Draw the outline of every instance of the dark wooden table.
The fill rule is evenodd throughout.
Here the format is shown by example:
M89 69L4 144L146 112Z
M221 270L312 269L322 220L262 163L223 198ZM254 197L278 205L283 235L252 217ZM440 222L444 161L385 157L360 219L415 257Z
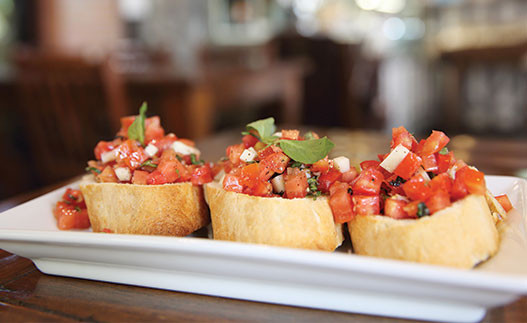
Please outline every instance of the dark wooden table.
M307 322L335 321L384 322L392 321L409 322L404 320L268 304L145 288L86 280L52 276L41 273L30 260L0 250L0 322L35 321L51 321L55 322L70 321L227 321L284 321ZM527 167L527 142L523 140L509 140L481 139L463 136L454 138L449 146L456 150L456 155L463 158L477 166L488 174L509 175L521 174ZM334 155L348 155L353 161L371 158L386 149L389 139L384 135L376 133L355 132L331 130L326 133L331 136L337 145ZM523 297L507 306L491 309L482 322L527 322L527 297ZM207 160L213 160L222 155L225 146L239 139L237 131L218 135L198 142ZM20 196L0 203L0 209L15 205L43 193L42 191Z

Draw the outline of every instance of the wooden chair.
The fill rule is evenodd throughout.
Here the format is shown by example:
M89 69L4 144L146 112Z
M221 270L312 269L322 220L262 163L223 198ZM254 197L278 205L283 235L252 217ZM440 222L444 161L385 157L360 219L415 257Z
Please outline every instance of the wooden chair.
M87 160L93 159L93 149L100 139L112 139L119 126L119 118L126 114L124 88L117 75L105 64L96 64L90 63L79 57L67 57L31 52L18 53L15 59L17 68L16 82L20 109L24 119L25 132L31 153L34 168L41 184L47 184L82 173Z

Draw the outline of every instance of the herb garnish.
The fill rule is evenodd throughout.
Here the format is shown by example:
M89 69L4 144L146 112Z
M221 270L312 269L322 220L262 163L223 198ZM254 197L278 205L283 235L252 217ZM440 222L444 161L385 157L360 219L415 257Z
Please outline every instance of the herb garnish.
M428 208L424 202L422 202L418 204L418 206L417 217L420 218L424 216L426 216L430 215L430 212Z
M313 197L315 199L323 193L319 190L318 189L318 179L315 177L310 177L312 178L308 178L307 183L308 181L308 195Z
M405 180L399 176L398 175L396 179L389 182L389 184L393 187L398 187L402 184L406 182L406 180Z
M144 101L139 110L139 114L135 119L133 123L129 126L128 131L128 135L129 139L135 140L139 141L144 147L145 133L145 124L147 107L147 103L145 102Z
M101 172L100 170L94 167L87 167L84 169L88 172L94 172L98 174L102 173Z
M154 163L150 160L148 160L144 162L139 166L142 167L146 166L156 168L158 167L158 165Z
M303 165L303 163L294 161L290 164L290 167L295 168L301 168Z
M252 122L247 125L247 132L243 132L242 134L249 134L251 129L258 132L258 136L256 136L260 141L268 145L274 144L279 145L286 155L295 161L307 164L312 164L327 156L327 155L335 145L326 137L315 140L313 134L305 136L307 140L292 140L282 139L272 135L276 129L273 117Z
M195 154L191 153L193 154L190 154L191 163L195 165L203 165L204 163L204 161L202 160L198 160Z
M445 147L441 149L438 153L442 155L445 155L449 153L447 152L449 152L447 147Z

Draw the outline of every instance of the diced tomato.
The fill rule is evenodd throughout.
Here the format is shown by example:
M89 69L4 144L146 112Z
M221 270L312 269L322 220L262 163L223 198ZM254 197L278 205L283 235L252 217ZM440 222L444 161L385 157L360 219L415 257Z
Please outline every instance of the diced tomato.
M112 167L110 166L106 166L103 170L97 177L97 179L101 182L114 182L114 183L118 182L118 179Z
M289 157L282 152L278 152L270 155L260 162L259 167L260 170L259 177L262 180L268 180L275 172L280 174L284 172L290 159Z
M119 163L123 163L132 170L139 168L141 164L149 158L146 154L143 148L139 146L137 142L129 139L122 143L118 148L118 152L116 160Z
M245 166L241 168L241 184L245 187L250 187L254 186L259 179L260 172L259 165L258 163L253 163Z
M451 205L450 197L448 192L443 190L436 190L430 196L425 202L425 203L428 208L430 212L430 214L432 214L447 207Z
M117 136L128 138L128 129L130 126L134 121L136 117L135 115L131 116L127 116L120 118L121 128L117 134Z
M414 146L416 147L412 149L413 152L421 156L421 152L423 148L426 141L425 139L421 139L417 145Z
M331 166L331 162L328 157L327 155L326 157L312 164L311 169L314 172L320 172L321 174L325 174L329 169Z
M486 192L486 185L483 173L477 170L471 168L466 166L456 171L456 181L459 176L463 180L469 194L473 194L484 195Z
M328 172L324 173L321 174L318 179L318 189L323 193L328 193L330 188L333 183L341 179L342 173L334 168L330 168Z
M272 195L272 184L267 181L257 180L254 185L246 190L243 191L246 193L255 196L267 197Z
M80 190L77 189L67 188L65 192L62 197L62 200L67 202L71 205L76 206L83 208L87 207L86 206L83 196Z
M393 198L389 198L385 200L384 211L385 215L395 219L401 219L409 217L407 213L404 209L404 207L409 203L405 201Z
M349 171L342 173L341 181L350 184L353 182L358 175L358 172L356 168L355 167L351 167Z
M299 130L282 130L281 132L282 134L281 139L296 140L300 139L299 138L300 133Z
M379 161L373 160L367 160L360 163L360 165L361 169L364 170L371 168L375 168L376 169L379 167L380 163Z
M439 191L439 190L444 191L445 191L449 194L451 193L452 189L453 182L449 175L446 173L441 173L433 178L429 183L432 192Z
M136 169L133 173L132 180L132 184L141 185L146 185L149 173L145 171L137 170Z
M401 127L395 128L392 129L392 136L391 149L395 148L397 146L400 144L407 148L407 149L412 150L412 148L416 142L415 138L402 126Z
M380 191L380 188L384 179L383 173L375 169L371 168L362 171L357 178L353 186L353 190L354 194L374 195L378 195Z
M264 149L261 149L258 153L258 160L263 160L269 156L275 153L279 152L283 152L284 151L280 148L274 145L272 145Z
M232 145L228 147L227 146L226 152L227 156L233 165L236 165L240 163L240 157L243 152L245 148L244 144L239 144L237 145Z
M403 208L404 210L407 214L409 218L417 218L418 209L418 205L423 202L419 200L417 200L409 203L405 206Z
M308 183L306 173L297 168L289 168L287 174L284 175L285 188L285 192L284 197L289 198L304 198L307 194Z
M70 202L62 201L58 201L54 209L53 213L57 221L57 225L60 230L79 229L84 229L89 227L90 225L88 214L86 208L82 208L71 204L67 204Z
M162 139L165 135L165 132L160 123L160 119L159 116L152 116L154 117L147 118L145 121L145 145L152 141L153 140L158 140Z
M212 171L209 165L204 165L200 167L195 168L191 176L191 180L192 184L197 185L203 185L203 184L211 182L213 180L212 175Z
M421 175L417 174L412 177L412 178L402 185L403 190L408 197L412 200L421 200L423 201L427 199L431 191L429 186Z
M437 172L439 173L443 173L447 171L456 161L454 157L454 155L452 151L451 151L446 154L444 154L436 153L435 155L437 162L438 168Z
M409 152L406 156L399 164L394 171L395 174L406 180L412 177L421 165L422 161L422 159L415 154L411 152Z
M102 232L107 233L113 233L113 230L112 230L108 228L104 228L102 231Z
M433 154L426 156L422 157L422 165L425 171L430 172L437 173L438 171L438 165L435 154Z
M254 147L259 140L254 136L249 134L242 137L242 141L246 149L252 147Z
M447 145L450 140L443 132L434 130L431 135L427 138L420 153L421 156L427 156L438 152Z
M223 182L223 188L228 191L231 191L241 193L243 192L243 184L242 186L241 181L240 177L234 174L226 174L226 175Z
M97 160L101 160L101 157L102 153L108 152L119 146L122 142L123 141L119 138L109 142L105 141L99 141L94 150L94 154Z
M370 196L366 195L355 195L355 193L352 197L353 204L354 214L361 215L376 215L380 214L380 199L379 195Z
M507 212L508 212L513 208L512 204L509 199L507 195L500 195L495 197L496 199L505 210Z
M335 182L330 189L330 193L329 204L331 208L335 222L338 223L342 223L350 221L353 217L352 201L351 196L348 192L349 186L345 183Z
M174 142L178 140L177 136L174 135L174 134L170 134L166 136L165 136L162 138L154 140L152 143L153 144L158 148L161 153L165 150L171 147L171 146Z

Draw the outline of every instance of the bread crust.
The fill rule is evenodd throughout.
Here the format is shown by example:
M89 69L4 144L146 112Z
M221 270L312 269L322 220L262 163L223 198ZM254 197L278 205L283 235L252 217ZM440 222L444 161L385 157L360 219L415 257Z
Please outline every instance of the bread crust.
M480 195L470 195L431 216L427 216L416 220L397 220L386 216L376 215L356 216L348 225L355 254L412 261L423 263L456 267L461 268L470 268L492 256L497 252L499 243L499 235L484 196Z
M142 185L111 183L96 183L89 177L81 181L80 188L85 199L92 228L94 232L102 232L109 229L114 233L176 236L185 236L207 225L210 221L207 207L204 200L202 187L193 185L189 183L182 183L158 185Z
M331 210L326 197L320 197L315 200L310 198L294 199L258 197L224 190L218 182L204 184L205 196L211 212L211 217L214 239L262 244L287 247L331 251L335 250L344 240L341 224L335 224Z

